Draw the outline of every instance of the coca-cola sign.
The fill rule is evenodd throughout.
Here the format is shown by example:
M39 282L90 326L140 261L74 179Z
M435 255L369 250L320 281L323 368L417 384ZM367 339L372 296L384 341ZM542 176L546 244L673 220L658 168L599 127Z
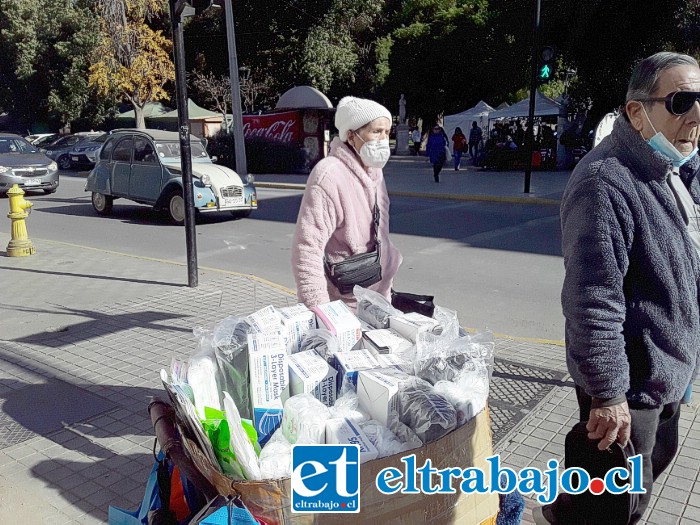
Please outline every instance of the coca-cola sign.
M280 142L297 142L301 140L300 124L301 120L300 112L295 111L261 115L243 115L243 127L244 135L246 139L259 137Z

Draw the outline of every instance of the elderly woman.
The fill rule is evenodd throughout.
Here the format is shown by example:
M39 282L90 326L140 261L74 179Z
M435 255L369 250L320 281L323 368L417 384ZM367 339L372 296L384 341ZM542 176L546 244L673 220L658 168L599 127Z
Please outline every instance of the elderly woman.
M308 179L297 221L292 250L292 263L299 301L310 307L340 299L354 309L356 303L351 290L351 284L360 284L380 293L389 299L393 278L403 258L389 238L389 199L382 170L390 155L389 138L391 115L387 109L374 101L346 96L338 104L334 121L340 135L331 143L329 156L321 160L313 169ZM339 274L333 264L361 254L370 254L366 257L373 260L377 250L381 276L370 268L355 279L349 279L349 286L340 286L334 281Z

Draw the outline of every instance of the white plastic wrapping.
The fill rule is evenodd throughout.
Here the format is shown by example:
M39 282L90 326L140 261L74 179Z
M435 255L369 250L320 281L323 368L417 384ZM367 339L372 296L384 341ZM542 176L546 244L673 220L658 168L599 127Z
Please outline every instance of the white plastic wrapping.
M445 397L455 407L457 419L457 426L461 426L469 421L485 408L488 396L489 389L488 376L487 370L483 368L476 371L464 373L457 381L456 383L448 381L438 381L434 386L435 391Z
M227 392L223 392L223 399L224 409L229 426L231 446L231 450L235 453L237 459L245 475L247 480L258 480L262 479L258 458L251 442L241 423L241 418L238 410L231 396Z
M359 402L357 394L349 388L346 388L338 397L334 406L329 409L332 418L345 418L357 423L370 419L369 416L362 412L359 407Z
M330 418L331 414L328 408L310 393L303 393L289 398L284 404L284 411L281 426L284 436L290 444L324 444L326 421Z
M261 452L259 458L261 479L275 479L291 476L291 454L292 446L285 438L281 428L278 428L264 447Z
M211 333L202 327L198 327L193 330L194 335L199 339L198 350L194 355L190 357L187 369L187 382L193 392L195 408L200 419L205 419L204 407L210 407L221 411L221 406L219 397L220 387L218 383L218 368L213 347L211 341Z

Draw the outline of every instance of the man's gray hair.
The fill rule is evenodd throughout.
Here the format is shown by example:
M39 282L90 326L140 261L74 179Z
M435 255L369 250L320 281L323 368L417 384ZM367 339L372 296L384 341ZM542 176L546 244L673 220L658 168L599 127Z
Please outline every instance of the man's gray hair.
M648 98L655 92L658 80L661 73L668 69L679 66L689 66L699 67L697 61L689 55L666 51L659 52L641 61L635 68L631 76L626 96L626 102Z

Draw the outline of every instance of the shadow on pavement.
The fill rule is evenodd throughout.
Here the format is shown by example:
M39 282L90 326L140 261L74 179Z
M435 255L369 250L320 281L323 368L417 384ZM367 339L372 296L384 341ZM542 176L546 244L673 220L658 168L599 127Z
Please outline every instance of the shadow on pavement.
M10 439L0 440L0 448L19 444L40 435L51 442L43 441L38 457L47 456L29 469L33 477L44 481L46 487L53 490L58 501L51 502L59 509L71 504L71 515L86 513L106 522L108 504L134 508L143 492L153 460L152 454L145 452L154 437L147 409L151 396L162 395L161 391L149 388L120 385L79 385L49 377L45 382L32 384L13 379L0 379L0 398L4 417L0 429L0 435ZM127 408L112 399L129 400ZM133 405L139 403L139 411L133 411Z
M185 287L188 285L169 282L137 279L126 278L100 275L93 275L51 271L26 268L10 267L0 265L0 270L5 270L26 272L32 274L42 274L58 276L66 276L80 278L98 279L110 281L118 281L142 284L150 284L177 287Z
M183 318L187 316L154 311L144 311L111 315L88 310L74 309L63 306L59 306L52 314L57 315L70 315L91 318L86 321L66 327L58 336L55 332L44 332L12 340L18 343L31 344L52 347L72 344L106 335L138 328L148 328L164 332L172 332L191 333L190 329L177 327L161 323L164 321Z
M85 217L91 217L97 220L113 220L147 226L164 226L174 228L182 228L171 223L165 211L157 210L151 206L137 204L130 201L116 201L110 215L104 216L98 216L89 201L85 203L82 198L77 200L63 199L55 199L56 202L76 203L69 206L58 206L35 209L34 213L43 213L67 215ZM196 213L196 225L238 221L242 219L233 215L229 212L208 212L204 213ZM258 212L254 211L252 217Z

